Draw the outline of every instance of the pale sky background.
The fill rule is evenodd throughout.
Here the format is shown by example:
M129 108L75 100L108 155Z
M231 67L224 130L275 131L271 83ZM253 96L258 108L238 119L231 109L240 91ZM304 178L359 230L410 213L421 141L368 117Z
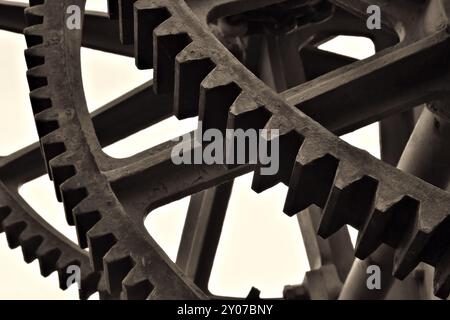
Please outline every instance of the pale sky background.
M309 268L296 218L290 218L281 212L287 189L283 184L257 195L250 188L252 176L247 175L236 179L209 286L213 293L231 296L245 296L253 285L260 289L263 297L281 297L284 285L301 283L304 274ZM38 140L28 97L28 88L25 75L26 68L23 53L26 46L22 35L0 31L0 104L0 155L7 155ZM140 71L135 68L133 59L86 49L82 49L83 81L90 111L94 110L138 85L151 79L152 71ZM5 234L0 234L0 299L78 299L78 294L75 286L64 292L59 289L56 272L47 278L40 277L38 261L28 265L23 261L21 249L10 250L7 245ZM142 131L105 149L111 156L126 157L192 130L196 124L196 119L180 120L171 118L151 128ZM185 198L154 211L146 221L146 227L171 258L175 259L189 199ZM72 240L76 241L75 229L66 224L61 204L56 201L52 183L44 176L23 186L19 192L39 214ZM361 59L373 54L373 44L368 40L349 37L341 37L324 44L321 48ZM346 136L345 140L379 157L378 126L374 124ZM89 1L88 8L92 10L106 11L106 0Z

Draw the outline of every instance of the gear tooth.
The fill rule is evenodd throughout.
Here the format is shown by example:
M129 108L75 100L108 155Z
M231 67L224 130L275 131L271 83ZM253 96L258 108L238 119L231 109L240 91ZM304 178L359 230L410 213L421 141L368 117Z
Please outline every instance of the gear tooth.
M27 77L30 91L32 91L39 88L44 87L48 85L48 81L46 75L45 67L43 65L39 65L37 66L32 68L27 71Z
M30 96L30 99L32 108L34 115L39 114L46 110L50 109L52 107L52 103L50 98L37 98Z
M260 193L272 187L281 182L288 186L296 158L300 148L304 141L304 137L296 131L290 128L284 128L280 124L284 121L277 115L275 115L270 118L264 129L266 130L266 137L262 137L267 141L267 149L273 149L270 154L278 154L278 167L276 172L272 172L268 174L263 172L268 165L274 165L274 163L264 164L263 159L259 159L260 166L254 173L252 184L252 188L255 192Z
M242 92L233 103L228 113L227 123L226 128L233 131L226 131L226 152L227 158L226 165L229 169L233 168L237 164L247 163L256 164L258 159L257 156L260 145L260 139L264 139L260 135L261 131L267 124L271 117L271 113L265 108L257 103L249 94ZM238 153L238 142L236 139L236 135L240 132L246 133L250 130L256 133L256 141L246 143L246 153L243 155Z
M103 268L107 284L107 288L108 292L112 295L120 295L122 288L122 282L127 275L131 270L135 264L128 251L125 250L116 244L106 254L103 259Z
M264 129L271 117L271 113L267 109L262 106L256 101L246 92L242 92L237 98L232 105L229 111L227 123L227 128L236 130L239 129L247 130L248 129L257 129L255 130Z
M343 226L347 224L359 229L369 216L373 209L373 205L378 185L378 181L371 177L362 174L352 166L351 166L340 161L334 183L324 209L322 218L318 232L322 237L327 238L337 231Z
M74 218L74 222L76 227L78 239L79 244L81 248L86 248L88 245L87 234L90 229L94 227L96 223L100 221L101 215L99 211L94 208L85 210L81 208L86 204L90 203L89 199L90 197L87 198L74 208L73 212Z
M19 238L19 243L21 244L23 256L26 263L30 263L37 258L37 251L40 245L43 243L44 239L41 235L37 234L29 227L23 232L21 234Z
M39 262L42 277L48 277L52 273L57 270L56 266L58 260L62 254L60 250L51 246L44 241L38 249L36 254Z
M124 279L122 282L123 300L145 300L151 293L154 287L147 277L143 273L141 268L137 265L132 268L132 269Z
M99 271L103 270L103 257L111 248L117 241L116 237L110 232L108 230L107 226L102 225L105 220L101 220L92 228L91 228L87 234L89 250L89 253L91 257L91 263L94 270Z
M6 206L2 206L4 207L0 207L0 233L4 232L3 223L3 222L11 213L11 208Z
M33 25L28 27L24 29L24 33L27 45L29 48L37 46L42 45L44 41L43 34L44 36L45 30L44 25L40 24L36 25Z
M36 25L43 24L45 6L41 4L39 5L31 6L27 8L25 8L24 12L26 20L27 25Z
M62 202L64 203L64 207L67 221L70 225L75 225L74 221L73 208L89 195L87 189L78 182L83 180L79 175L73 177L62 183L60 188L62 196Z
M435 268L434 281L434 291L435 295L442 299L447 299L450 294L450 249L447 249L440 259Z
M59 129L59 124L58 120L54 119L49 118L51 117L49 116L53 114L53 109L48 109L41 112L36 116L35 121L38 134L40 138L44 138L45 137L51 133Z
M373 211L365 223L358 236L355 252L356 256L361 259L365 259L380 246L383 242L393 247L397 246L400 240L398 231L398 227L405 226L410 216L414 216L417 209L417 201L407 196L396 196L389 190L380 186L377 194Z
M50 93L48 85L44 87L41 87L30 92L30 99L33 111L35 115L47 109L51 108L52 104L50 97Z
M80 300L86 300L93 294L98 291L100 280L101 282L101 276L98 272L94 272L90 269L85 271L86 268L83 265L81 268L81 287L79 290L79 294Z
M203 132L209 129L218 129L225 133L229 110L241 92L241 88L233 81L225 70L217 68L214 68L202 82L200 87L199 116L199 120L201 123Z
M26 49L24 54L25 56L27 67L28 69L32 69L38 66L43 65L44 65L45 61L45 54L46 52L45 47L39 46L35 47Z
M425 245L428 241L430 237L430 234L421 230L416 229L405 236L399 248L395 251L394 262L394 276L402 281L415 267L420 263Z
M180 24L173 16L160 24L154 31L153 35L154 39L153 44L153 51L155 54L153 55L154 79L154 89L156 94L173 94L174 90L175 74L175 58L192 40L187 33L183 32Z
M61 185L71 178L76 175L76 169L74 165L73 166L74 161L73 161L76 155L69 152L65 152L53 158L49 162L50 172L53 182L54 180L55 191L58 201L61 202L62 200L62 194ZM65 186L68 187L72 183L76 183L76 181L70 182Z
M127 45L133 45L134 27L134 23L133 6L136 0L118 0L118 15L119 21L120 39L122 44Z
M296 214L314 204L322 208L324 207L334 181L338 165L340 161L330 154L320 155L315 159L305 159L304 155L308 152L311 146L307 140L301 147L290 179L288 192L284 208L284 212L291 216Z
M182 119L192 117L198 115L200 90L201 83L210 72L215 68L215 64L211 60L205 53L203 48L193 41L176 56L175 67L174 103L174 112L178 119Z
M153 67L153 32L157 27L171 16L167 8L158 6L149 6L148 2L144 1L137 1L134 6L134 37L135 61L138 69L149 69Z
M26 222L21 219L20 217L13 214L11 214L3 221L2 225L5 232L8 245L11 249L13 249L17 248L20 244L20 236L23 231L27 228L27 226Z

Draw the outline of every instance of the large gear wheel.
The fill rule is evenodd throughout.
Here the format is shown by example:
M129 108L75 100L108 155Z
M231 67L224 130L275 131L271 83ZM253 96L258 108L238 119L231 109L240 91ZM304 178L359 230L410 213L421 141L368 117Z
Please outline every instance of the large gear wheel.
M311 233L309 245L317 247L320 263L307 275L303 287L286 287L285 298L349 298L360 284L348 284L359 277L351 261L345 224L360 230L355 253L359 259L376 259L377 254L392 264L395 277L405 279L422 261L435 267L434 286L436 296L446 298L450 292L450 241L448 234L450 195L445 190L449 184L449 155L445 148L449 133L450 112L446 104L448 95L449 7L445 1L370 1L356 0L302 1L263 0L259 1L225 0L218 1L174 0L109 1L110 18L85 14L84 31L66 27L67 7L75 5L84 10L85 0L44 0L32 2L25 12L29 27L24 30L28 46L26 54L30 95L44 159L58 197L64 204L68 223L76 227L81 249L89 246L89 258L94 271L86 267L84 277L95 274L104 298L143 299L199 299L216 298L208 292L208 281L233 181L238 176L254 171L253 189L260 193L281 182L289 186L284 212L297 216L303 231ZM114 159L104 153L101 147L172 115L181 119L198 115L203 129L279 129L280 161L279 173L270 177L260 174L261 165L247 164L234 166L173 164L171 154L176 142L170 141L126 159ZM135 56L138 69L154 69L154 80L123 97L93 117L88 113L81 80L80 49L81 45ZM192 196L177 263L171 261L143 227L143 220L149 211L188 195ZM379 52L371 58L355 62L336 55L324 55L316 47L328 38L344 33L368 36L373 40ZM376 121L381 121L383 162L336 137ZM276 47L304 71L303 75L294 74L275 56L278 50L269 50L272 72L268 77L252 63L252 46L262 33L263 45ZM365 29L366 7L376 4L382 9L383 27L380 31ZM11 225L9 216L2 224L11 237L23 238L23 218ZM119 25L121 44L111 35L102 34L102 27L93 32L94 21L98 26ZM112 133L107 127L122 122L116 119L133 112L147 116L132 120ZM321 67L313 67L288 55L302 44L302 58L321 62ZM427 103L414 127L410 109ZM79 262L85 264L87 253L70 245ZM5 199L4 214L17 211L9 210L17 199ZM137 101L141 107L130 111L124 107ZM330 242L313 236L316 231L324 238L335 237ZM388 139L393 129L400 137ZM36 158L37 147L29 148ZM32 233L33 244L39 239ZM206 147L194 144L193 149ZM88 294L94 291L90 284Z

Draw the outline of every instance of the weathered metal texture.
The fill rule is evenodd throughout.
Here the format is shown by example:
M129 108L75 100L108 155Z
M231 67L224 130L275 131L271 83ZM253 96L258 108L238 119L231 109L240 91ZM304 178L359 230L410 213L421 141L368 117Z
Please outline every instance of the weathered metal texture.
M449 194L441 189L378 160L340 140L336 136L426 103L439 107L437 113L442 116L448 91L449 62L448 5L445 1L370 1L381 6L383 13L383 32L373 33L354 24L364 16L369 3L361 0L331 0L337 7L334 16L320 24L310 24L301 29L295 41L303 44L311 34L315 40L300 55L322 63L319 69L305 63L304 77L296 79L286 73L275 77L273 84L282 94L274 92L247 70L208 30L207 23L220 17L252 10L283 1L279 0L163 1L156 0L110 1L110 16L86 15L84 32L67 30L64 25L64 6L75 4L84 7L84 1L33 1L26 13L30 27L24 30L29 48L26 53L31 98L45 163L60 200L64 202L68 223L76 225L81 249L89 246L89 257L96 275L103 275L99 289L105 298L209 298L207 283L233 178L256 170L253 189L260 192L280 182L290 185L285 207L286 214L294 215L314 204L323 209L321 223L310 224L326 238L348 223L361 231L355 254L362 259L368 256L384 242L395 249L395 274L402 279L422 260L436 267L435 290L441 298L449 294L448 236ZM172 115L182 118L197 115L208 128L275 128L281 130L281 170L277 176L267 177L258 174L258 166L246 165L229 168L218 165L174 165L170 158L173 142L168 142L127 159L113 159L103 153L101 147ZM129 55L134 49L138 68L154 68L154 85L146 84L99 111L92 121L87 109L81 82L79 47L83 44L93 48ZM162 251L144 229L142 220L150 210L194 193L176 266ZM334 242L322 242L317 237L313 242L322 247L317 254L324 260L308 274L300 296L308 298L337 298L349 266L344 267L323 249ZM379 48L390 47L363 61L353 62L349 59L317 50L313 45L337 34L369 35ZM17 162L2 160L4 167L28 164L31 158L38 159L38 147L32 145ZM57 235L58 245L65 246L59 251L70 253L81 261L86 261L86 254ZM391 164L399 155L405 139L399 139L395 152L388 152ZM442 163L443 177L448 170L445 164L446 151L433 153ZM429 145L444 146L447 138L430 136ZM25 174L28 179L43 173L44 165ZM15 31L20 24L14 19L1 25ZM21 181L13 170L1 170L13 181ZM428 127L419 123L415 131L428 134ZM424 154L424 171L433 166ZM23 210L22 219L29 219L30 209ZM8 232L20 238L20 227ZM21 203L14 197L6 208ZM107 128L120 122L115 132ZM297 45L287 42L284 51ZM41 232L47 234L51 227L45 226ZM208 246L206 239L210 234L213 242ZM294 88L296 82L311 80ZM412 128L406 124L404 137Z

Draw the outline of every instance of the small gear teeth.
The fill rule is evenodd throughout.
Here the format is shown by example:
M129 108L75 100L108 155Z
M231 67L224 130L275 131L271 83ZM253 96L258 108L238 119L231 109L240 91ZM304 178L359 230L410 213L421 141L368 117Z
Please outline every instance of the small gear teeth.
M41 112L50 108L51 108L52 104L52 103L49 97L50 95L49 91L49 87L45 86L47 87L43 87L33 90L30 94L30 99L33 112L35 115L40 113Z
M154 54L153 57L154 61L153 65L154 69L154 89L156 94L173 94L174 90L175 76L175 57L192 41L188 34L184 32L182 27L176 18L171 17L163 22L155 29L153 34L154 38L153 45Z
M153 67L153 31L162 23L170 17L169 11L164 7L157 6L149 7L148 1L137 1L134 6L134 40L135 62L138 69L149 69Z
M223 132L225 131L227 124L227 120L229 111L234 102L240 94L242 90L235 82L231 80L229 75L225 70L218 68L214 68L202 82L200 87L199 110L199 119L202 123L202 128L203 132L209 129L217 129Z
M114 245L106 254L103 259L103 268L105 276L107 280L107 289L110 294L115 295L120 295L122 288L122 282L127 275L131 270L135 264L129 253L118 245Z
M174 103L174 112L178 119L182 119L198 115L200 88L201 83L215 67L215 65L208 56L207 57L197 43L192 42L176 56L175 67Z
M127 300L145 300L150 295L154 288L152 284L142 271L138 264L132 268L132 269L124 279L122 282L122 289L123 293L122 295L122 299Z

